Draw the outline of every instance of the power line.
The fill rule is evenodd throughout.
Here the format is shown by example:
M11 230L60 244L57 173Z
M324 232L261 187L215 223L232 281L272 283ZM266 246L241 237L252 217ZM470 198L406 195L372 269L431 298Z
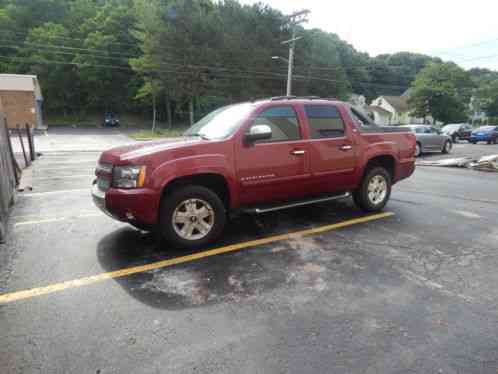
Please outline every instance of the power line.
M218 70L221 71L225 71L246 73L265 74L272 74L278 76L283 76L278 72L272 71L244 70L239 68L238 66L234 67L206 65L178 64L180 63L164 62L157 62L156 65L169 68L173 67L184 68L208 69L212 71ZM65 55L75 57L93 57L99 59L123 61L128 65L129 63L129 59L122 57L114 57L85 52L91 49L71 48L77 50L77 52L70 52L63 50L57 50L49 49L56 46L35 43L42 48L48 47L47 53ZM349 75L355 75L351 73L360 73L355 71L347 71L347 69L341 66L331 67L320 67L308 66L299 68L302 69L328 71L334 71L339 70L343 71ZM4 44L0 44L0 47L22 50L22 46ZM79 51L81 50L86 51L82 53Z
M143 57L143 54L134 55L117 52L112 52L105 49L87 48L70 46L59 44L54 44L38 43L26 41L21 42L26 45L38 47L67 50L73 50L85 52L102 53L108 54L109 56L119 56L122 58L138 58ZM364 68L368 70L377 69L383 69L384 67L370 65L367 61L366 63L356 63L345 66L327 66L313 67L313 69L320 70L348 70L348 68ZM406 67L399 65L386 65L385 67L392 69L406 69ZM256 59L255 62L266 62L266 59ZM159 48L159 51L167 51L170 49ZM134 46L140 49L139 46L134 44ZM169 58L172 62L175 59ZM196 65L199 67L205 67L207 66L202 66ZM269 61L271 56L267 57ZM82 39L76 39L79 40L85 41ZM64 39L70 39L69 37ZM108 44L113 44L112 42Z
M25 38L30 35L29 34L29 33L24 32L24 33L17 32L10 29L2 29L2 27L0 27L0 34L12 34L19 35ZM64 40L71 41L78 40L76 41L86 42L86 39L82 38L56 36L53 36L51 34L51 38ZM135 43L113 42L108 42L108 44L115 45L119 45L135 47L140 48L139 44Z
M52 60L43 60L37 59L35 60L28 58L0 55L0 58L12 60L17 60L30 62L34 64L40 64L51 65L49 64L72 66L79 68L85 68L94 67L112 69L127 71L131 73L136 73L136 71L130 67L122 66L101 64L72 62ZM263 79L280 80L286 76L283 74L275 75L255 74L249 73L244 75L235 73L230 75L231 72L221 73L213 73L195 72L199 75L204 76L215 76L221 78L232 78L255 79ZM180 75L191 75L192 71L152 69L145 69L144 72L153 73L172 73ZM312 76L295 76L300 80L312 80L333 83L344 83L344 81L335 80ZM407 87L374 83L357 81L358 84L382 87L401 88L407 88Z

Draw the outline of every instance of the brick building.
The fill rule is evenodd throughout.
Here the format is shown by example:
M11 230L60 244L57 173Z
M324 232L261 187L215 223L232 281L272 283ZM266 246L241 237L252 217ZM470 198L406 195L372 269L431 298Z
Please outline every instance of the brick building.
M10 128L15 128L18 124L23 125L28 124L34 128L40 129L44 129L42 110L43 99L40 86L37 77L33 75L0 74L0 100L3 105L3 110L7 118L7 123Z

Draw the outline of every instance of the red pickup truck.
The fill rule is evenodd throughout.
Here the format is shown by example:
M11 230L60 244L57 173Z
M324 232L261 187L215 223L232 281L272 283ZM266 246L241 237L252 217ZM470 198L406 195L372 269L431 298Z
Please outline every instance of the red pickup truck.
M411 175L414 171L416 141L414 134L404 129L377 126L353 107L340 101L312 98L279 97L270 99L227 106L212 112L191 127L180 140L139 143L112 149L101 154L92 193L96 205L115 219L129 223L140 229L157 231L170 242L187 248L207 244L220 236L230 213L239 212L261 213L352 196L356 204L365 211L379 211L387 204L393 184Z

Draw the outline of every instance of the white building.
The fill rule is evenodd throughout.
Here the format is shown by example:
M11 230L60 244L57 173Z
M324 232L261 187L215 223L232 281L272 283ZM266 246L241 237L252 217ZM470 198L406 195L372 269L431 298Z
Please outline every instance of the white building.
M433 118L429 116L425 118L419 118L411 115L408 103L409 97L409 90L400 96L390 96L384 95L379 97L372 101L371 105L368 108L373 115L374 121L380 125L397 125L433 123Z

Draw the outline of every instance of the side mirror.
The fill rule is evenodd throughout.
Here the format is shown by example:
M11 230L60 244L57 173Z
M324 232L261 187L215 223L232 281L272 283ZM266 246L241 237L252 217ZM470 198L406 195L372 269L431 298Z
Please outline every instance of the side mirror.
M271 128L267 125L257 125L250 128L249 132L245 134L245 138L246 142L251 143L261 140L267 140L272 138L272 132Z

